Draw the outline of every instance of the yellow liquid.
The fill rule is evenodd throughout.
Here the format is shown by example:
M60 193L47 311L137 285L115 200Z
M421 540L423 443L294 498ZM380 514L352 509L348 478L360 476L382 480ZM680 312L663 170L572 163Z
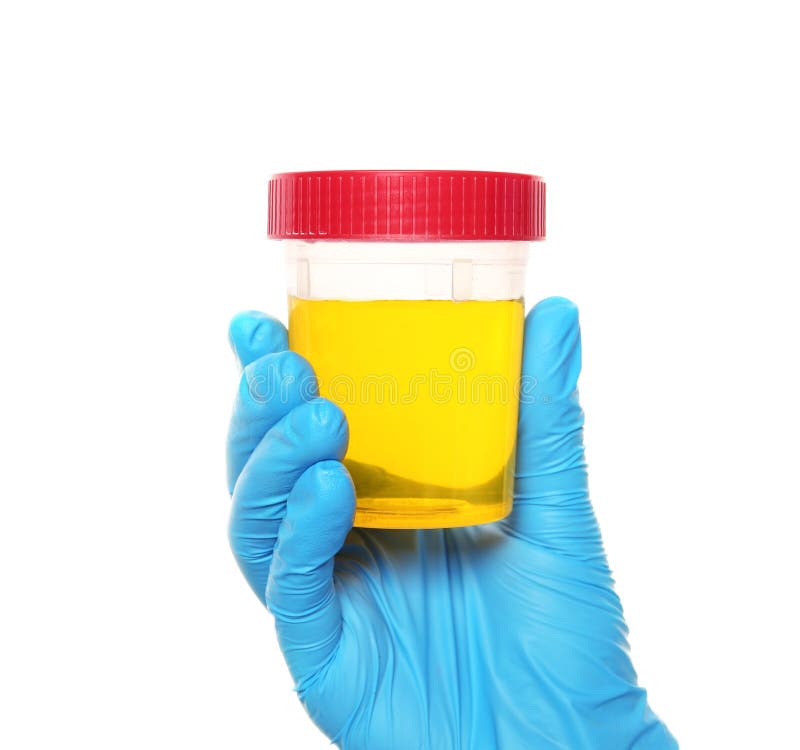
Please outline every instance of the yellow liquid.
M510 513L513 497L514 457L518 410L518 379L520 375L524 309L522 301L461 301L399 300L371 301L310 300L291 297L290 302L289 347L307 358L316 370L321 394L342 406L349 420L350 440L345 462L355 482L357 497L355 526L381 528L437 528L477 524L497 520Z

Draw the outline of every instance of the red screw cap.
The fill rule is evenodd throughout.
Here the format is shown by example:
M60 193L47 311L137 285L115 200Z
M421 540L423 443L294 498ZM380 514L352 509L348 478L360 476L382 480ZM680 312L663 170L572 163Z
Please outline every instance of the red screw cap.
M419 170L348 170L285 173L274 175L269 183L268 236L277 239L396 241L540 240L545 238L545 183L538 176L503 172Z

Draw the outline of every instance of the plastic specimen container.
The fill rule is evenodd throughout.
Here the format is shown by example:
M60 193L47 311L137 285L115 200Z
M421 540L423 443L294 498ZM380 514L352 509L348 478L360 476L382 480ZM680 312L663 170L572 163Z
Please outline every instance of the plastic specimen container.
M271 178L269 194L269 236L284 241L287 266L290 348L305 357L315 369L320 394L339 404L348 418L350 437L345 463L353 479L357 496L355 526L382 528L440 528L485 523L504 518L512 507L524 313L523 297L529 241L545 238L545 189L540 177L513 173L453 171L344 171L279 174Z

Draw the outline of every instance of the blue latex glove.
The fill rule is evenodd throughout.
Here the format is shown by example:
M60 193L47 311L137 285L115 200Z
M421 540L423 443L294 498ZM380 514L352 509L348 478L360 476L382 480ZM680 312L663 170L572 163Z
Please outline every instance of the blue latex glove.
M234 497L229 540L246 579L274 616L278 637L304 706L322 731L346 750L474 749L479 750L675 748L677 743L649 707L629 658L625 625L588 495L582 435L583 417L576 390L582 360L577 310L568 300L553 298L539 303L526 319L523 373L536 378L538 398L521 405L514 510L505 521L469 528L417 531L351 529L355 501L352 483L341 461L348 443L348 426L340 408L316 395L309 363L288 350L284 326L260 313L243 313L231 323L231 342L244 369L228 441L229 484Z

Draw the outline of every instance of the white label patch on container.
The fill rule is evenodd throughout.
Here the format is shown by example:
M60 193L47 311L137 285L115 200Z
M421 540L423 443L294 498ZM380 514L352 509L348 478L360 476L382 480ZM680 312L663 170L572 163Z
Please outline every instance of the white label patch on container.
M467 300L472 299L473 273L473 267L472 260L468 259L455 259L452 264L452 299L457 300Z

